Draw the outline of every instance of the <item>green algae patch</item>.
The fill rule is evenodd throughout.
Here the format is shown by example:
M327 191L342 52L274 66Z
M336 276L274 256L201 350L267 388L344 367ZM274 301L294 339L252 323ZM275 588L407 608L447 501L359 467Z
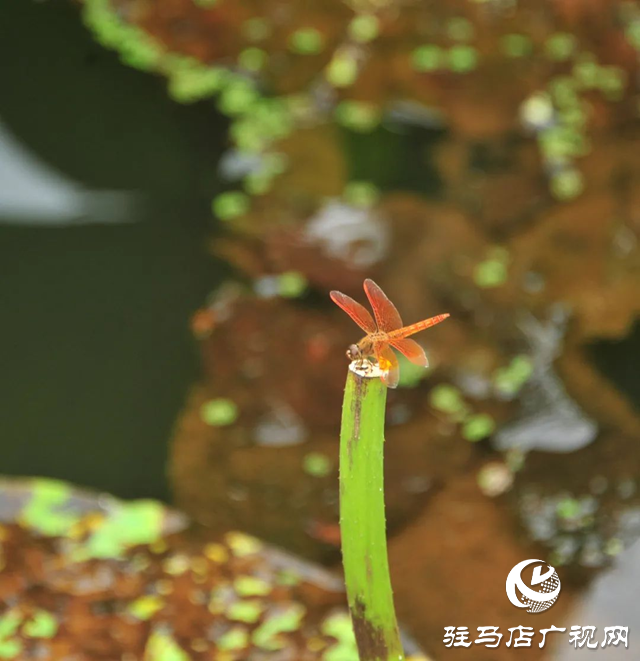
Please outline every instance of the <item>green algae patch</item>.
M258 621L264 611L264 605L260 602L256 600L248 600L246 601L239 601L234 603L229 606L226 612L229 619L248 623L254 623Z
M148 639L144 654L143 661L190 661L190 657L178 644L170 633L161 631L153 631Z
M334 638L338 641L323 653L322 657L323 661L359 661L357 646L352 624L349 615L345 613L335 613L327 618L322 624L321 631L326 635Z
M14 638L22 622L22 617L17 610L10 610L0 617L0 659L16 659L22 650L22 643Z
M82 548L78 549L79 559L97 558L117 558L122 557L126 550L135 546L154 543L162 537L164 516L163 507L160 503L149 500L142 500L129 503L120 503L116 508L93 533Z
M274 651L285 647L286 641L283 639L282 634L297 631L301 626L306 610L301 604L291 604L281 607L276 611L271 613L267 618L254 632L252 636L253 643L258 647L265 650Z
M63 508L72 496L72 488L61 481L37 479L32 482L32 494L21 514L18 521L22 526L48 536L66 536L80 519L78 514Z
M306 455L303 460L303 469L307 475L315 477L325 477L331 473L332 467L332 462L326 455L317 452L313 452Z
M155 595L147 595L137 599L128 606L127 612L137 619L145 621L149 620L164 607L165 603L164 599L162 597Z
M270 593L272 588L269 583L261 579L251 576L241 576L234 580L233 586L236 592L239 596L246 597L265 596Z
M225 539L231 550L232 554L238 557L244 557L260 553L264 547L262 543L257 539L243 533L237 532L231 532L226 535Z
M218 649L226 651L235 651L243 649L247 647L250 640L249 635L246 629L240 626L235 626L226 632L216 640Z
M43 610L36 610L32 615L25 623L22 630L25 636L33 638L43 638L48 639L54 637L58 630L59 624L57 619L50 612Z

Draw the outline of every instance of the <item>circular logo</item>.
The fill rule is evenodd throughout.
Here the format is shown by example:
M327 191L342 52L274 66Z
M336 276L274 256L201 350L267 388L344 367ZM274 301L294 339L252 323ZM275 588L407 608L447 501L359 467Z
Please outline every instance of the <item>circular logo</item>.
M561 583L555 568L538 559L527 559L514 566L509 573L506 580L506 593L511 603L518 608L526 608L528 613L540 613L551 607L557 599L561 588ZM533 568L529 585L525 583L522 574L524 569L538 562Z

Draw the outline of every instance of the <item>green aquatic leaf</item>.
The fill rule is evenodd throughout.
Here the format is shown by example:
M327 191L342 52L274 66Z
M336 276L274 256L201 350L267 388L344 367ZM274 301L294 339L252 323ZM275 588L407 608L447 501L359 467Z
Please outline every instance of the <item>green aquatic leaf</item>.
M21 513L18 520L21 525L45 535L56 536L65 536L81 518L79 514L64 509L64 505L68 502L72 495L72 487L60 481L40 479L32 480L31 495L27 504Z
M237 419L239 414L237 405L231 399L221 398L206 401L200 408L200 416L205 423L212 426L226 426L234 423Z
M144 621L149 620L164 607L165 603L164 599L157 595L145 595L130 603L126 610L130 614L136 618Z
M316 452L306 454L303 460L303 470L309 475L316 477L325 477L331 473L332 469L332 463L329 457L324 454Z
M462 430L462 434L465 439L474 442L481 440L491 435L495 429L495 421L490 415L481 413L472 415L465 420Z
M145 648L144 657L144 661L190 661L190 657L178 644L170 633L162 631L153 631L149 637Z
M59 623L55 616L47 611L43 610L36 610L30 619L26 621L23 627L23 631L24 635L34 638L52 638L57 632L59 627Z
M353 18L349 26L349 35L356 41L362 43L366 43L371 41L377 37L379 33L380 27L378 18L372 14L359 14Z
M219 650L235 651L246 648L249 643L249 634L246 629L240 626L235 626L216 639L216 645Z
M278 650L285 646L285 642L280 635L289 632L297 631L300 627L305 614L307 610L300 604L290 604L278 608L268 616L266 620L253 632L252 639L253 643L258 647L267 650Z
M159 502L148 500L139 500L131 502L120 502L98 528L93 533L82 548L77 551L78 558L117 558L122 556L127 549L138 545L151 544L162 537L164 516L164 508Z
M248 212L251 204L250 198L244 193L237 191L229 191L219 195L214 199L212 207L215 215L221 220L226 221L231 220Z
M324 46L324 37L321 32L314 28L304 28L298 30L291 35L289 42L289 47L294 52L303 55L312 55L321 52Z
M259 620L265 608L264 604L256 600L248 600L244 601L237 601L230 605L226 611L226 614L229 619L249 623L254 623Z

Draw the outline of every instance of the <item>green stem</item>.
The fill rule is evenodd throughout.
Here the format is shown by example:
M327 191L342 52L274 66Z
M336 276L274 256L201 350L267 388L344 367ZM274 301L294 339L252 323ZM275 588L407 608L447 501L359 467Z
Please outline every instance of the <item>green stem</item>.
M383 454L386 387L381 381L376 370L367 376L354 372L353 363L348 372L343 406L340 448L340 518L343 560L349 607L361 661L402 661L404 657L395 614L388 563L385 524L383 480Z

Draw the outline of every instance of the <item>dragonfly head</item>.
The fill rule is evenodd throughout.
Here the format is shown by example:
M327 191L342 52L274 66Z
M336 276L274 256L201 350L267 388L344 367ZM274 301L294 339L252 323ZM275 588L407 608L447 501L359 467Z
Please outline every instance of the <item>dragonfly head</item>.
M364 357L359 347L355 344L351 344L348 348L346 352L347 357L351 361L358 360L362 360Z

